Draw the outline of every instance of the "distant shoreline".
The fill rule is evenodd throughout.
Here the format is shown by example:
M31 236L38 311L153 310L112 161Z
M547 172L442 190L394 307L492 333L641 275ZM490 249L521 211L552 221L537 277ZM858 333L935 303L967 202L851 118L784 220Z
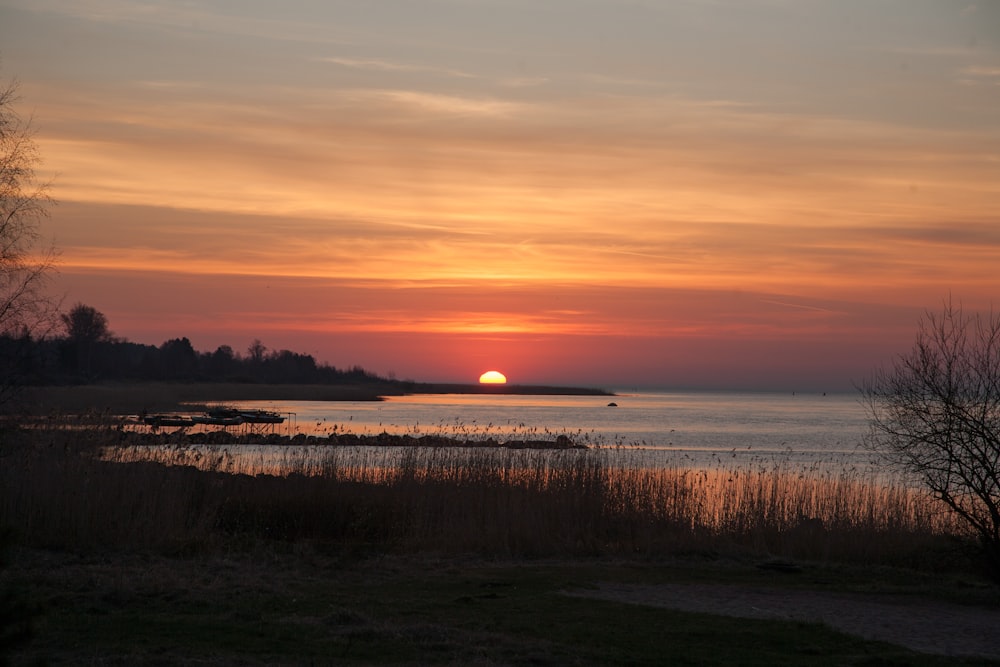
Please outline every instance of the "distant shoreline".
M559 386L539 385L493 384L460 384L438 383L416 383L415 390L405 392L405 394L450 394L543 395L601 396L614 396L617 394L603 389Z
M122 382L87 385L26 387L22 399L21 412L37 415L56 413L104 412L121 415L184 410L208 404L233 403L252 401L379 401L394 396L437 394L615 396L612 392L601 389L537 385L491 385L448 383L389 382L349 384L295 384L203 383Z

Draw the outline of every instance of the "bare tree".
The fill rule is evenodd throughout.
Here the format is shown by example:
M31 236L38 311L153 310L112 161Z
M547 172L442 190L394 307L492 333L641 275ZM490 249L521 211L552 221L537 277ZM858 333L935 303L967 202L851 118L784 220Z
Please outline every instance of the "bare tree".
M26 329L32 332L40 321L51 322L52 304L42 290L47 276L54 265L55 253L51 249L33 253L40 237L40 221L45 217L52 202L45 184L36 183L35 168L40 162L30 122L23 120L13 107L18 98L18 83L13 81L0 88L0 333L19 333Z
M0 83L0 338L28 340L32 335L47 332L54 322L55 306L43 289L55 262L55 251L50 248L39 251L35 248L40 238L40 222L47 214L51 202L46 185L37 183L35 169L40 161L30 121L24 121L14 108L18 95L18 83L13 81L5 84ZM3 359L0 371L0 404L10 397L17 380L18 359Z
M248 347L247 352L248 360L254 364L259 365L264 361L266 355L267 349L259 339L254 339Z
M871 422L866 445L888 462L905 470L955 513L976 533L983 547L994 576L1000 580L1000 313L967 315L948 300L939 314L928 312L920 322L916 341L911 351L900 356L891 368L878 370L860 389Z

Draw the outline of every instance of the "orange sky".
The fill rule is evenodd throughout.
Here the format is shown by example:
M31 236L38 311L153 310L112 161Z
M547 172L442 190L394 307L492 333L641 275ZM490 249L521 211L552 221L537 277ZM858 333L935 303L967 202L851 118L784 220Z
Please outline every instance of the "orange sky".
M970 309L989 309L1000 290L1000 7L988 2L707 2L421 0L377 3L223 2L0 0L0 74L18 77L58 205L45 228L63 252L56 291L104 311L117 335L152 344L187 335L201 351L260 339L270 348L310 352L322 361L422 380L472 381L494 367L513 382L841 390L910 344L920 312L951 296Z

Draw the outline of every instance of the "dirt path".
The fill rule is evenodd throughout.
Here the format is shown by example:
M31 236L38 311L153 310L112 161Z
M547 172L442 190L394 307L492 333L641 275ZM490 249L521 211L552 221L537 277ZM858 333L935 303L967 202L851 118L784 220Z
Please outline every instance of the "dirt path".
M842 594L728 585L692 584L638 585L603 583L595 590L577 590L568 594L627 603L745 618L780 619L823 623L838 630L868 639L884 641L927 653L962 656L979 656L1000 659L1000 609L988 609L889 595Z

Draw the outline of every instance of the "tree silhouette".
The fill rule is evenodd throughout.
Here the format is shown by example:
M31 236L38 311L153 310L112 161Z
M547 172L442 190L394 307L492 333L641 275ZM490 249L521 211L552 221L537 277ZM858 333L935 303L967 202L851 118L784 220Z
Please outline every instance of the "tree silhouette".
M93 343L111 340L111 334L106 316L95 308L78 302L69 312L60 315L69 340L78 343Z
M256 365L260 364L264 361L267 349L259 339L254 339L248 347L247 352L249 361Z
M163 343L160 348L160 361L164 376L171 378L178 378L191 379L196 375L198 367L198 357L191 343L187 337L172 339Z
M98 344L112 341L112 335L108 328L108 321L104 314L92 307L78 302L68 313L61 314L60 318L66 331L67 339L68 353L75 362L76 370L87 379L93 379L93 366L95 351Z
M213 353L205 355L204 365L209 375L219 378L226 378L237 373L239 366L239 362L231 346L227 345L220 345Z

